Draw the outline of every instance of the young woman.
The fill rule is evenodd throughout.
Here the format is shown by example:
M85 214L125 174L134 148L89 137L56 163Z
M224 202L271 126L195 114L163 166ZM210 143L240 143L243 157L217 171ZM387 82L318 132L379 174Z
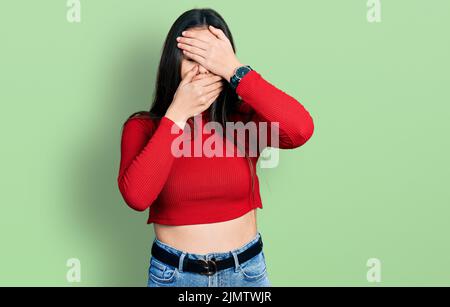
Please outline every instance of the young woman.
M268 146L288 149L302 146L313 135L314 125L309 112L295 99L268 82L253 68L240 62L236 57L233 39L227 24L216 11L209 9L193 9L182 14L171 27L165 42L159 66L154 100L150 111L133 113L124 123L122 132L120 169L117 180L120 191L126 203L132 208L139 211L149 210L148 224L153 223L156 237L153 242L149 270L148 286L271 286L267 273L265 258L262 248L262 237L257 227L256 210L262 207L256 166L261 150ZM235 138L226 133L228 123L254 123L257 130L253 135L260 146L256 153L250 150L251 139L241 135ZM214 155L197 151L196 142L203 148L213 149ZM215 129L207 129L209 123L220 123ZM233 155L225 154L230 148L235 149Z

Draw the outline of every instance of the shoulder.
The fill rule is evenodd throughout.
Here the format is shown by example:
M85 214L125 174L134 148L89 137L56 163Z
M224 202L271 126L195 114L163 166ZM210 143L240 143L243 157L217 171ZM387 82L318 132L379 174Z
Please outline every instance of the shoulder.
M132 134L138 134L151 135L157 126L160 119L152 117L148 112L136 112L129 116L123 124L122 129L123 133Z

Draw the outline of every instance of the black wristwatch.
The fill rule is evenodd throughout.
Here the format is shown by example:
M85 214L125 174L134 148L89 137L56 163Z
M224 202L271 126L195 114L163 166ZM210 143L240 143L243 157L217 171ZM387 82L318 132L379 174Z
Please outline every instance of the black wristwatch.
M236 68L234 74L230 79L230 85L235 91L240 81L246 74L252 70L253 70L249 65L245 65Z

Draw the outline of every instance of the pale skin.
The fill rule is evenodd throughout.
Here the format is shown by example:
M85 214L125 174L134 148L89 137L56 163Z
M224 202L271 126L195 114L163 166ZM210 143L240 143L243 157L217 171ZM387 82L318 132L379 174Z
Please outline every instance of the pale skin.
M214 101L223 89L223 81L229 82L236 68L243 65L237 58L228 39L220 29L210 27L199 27L187 29L183 35L177 39L179 48L184 51L181 67L181 80L174 98L165 115L167 117L183 128L189 118L207 109ZM215 252L227 252L242 246L257 235L256 208L241 216L232 220L214 223L174 226L154 223L155 236L161 241L180 250L190 253L203 254Z

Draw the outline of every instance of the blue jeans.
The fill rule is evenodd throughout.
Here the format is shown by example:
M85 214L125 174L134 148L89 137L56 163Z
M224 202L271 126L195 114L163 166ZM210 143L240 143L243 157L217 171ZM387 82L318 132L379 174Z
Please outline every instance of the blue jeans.
M172 266L151 257L148 273L148 287L271 287L267 274L264 252L262 251L250 259L242 263L238 261L237 254L247 249L254 244L256 244L261 235L258 231L257 235L249 242L237 249L227 252L219 253L197 254L184 252L166 244L155 238L154 243L170 252L180 256L179 267ZM221 270L210 276L192 272L187 272L182 270L182 264L185 257L189 259L200 259L209 260L212 258L219 260L229 257L233 257L235 265L227 269Z

